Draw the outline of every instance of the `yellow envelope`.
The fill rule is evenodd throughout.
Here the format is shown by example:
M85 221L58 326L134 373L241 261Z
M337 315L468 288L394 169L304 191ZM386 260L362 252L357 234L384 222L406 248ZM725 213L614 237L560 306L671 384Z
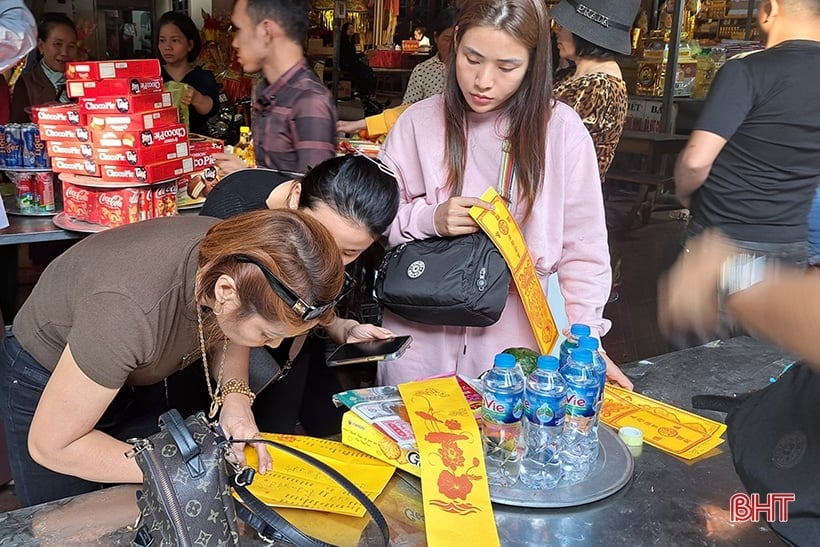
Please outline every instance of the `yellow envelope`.
M678 457L689 460L702 456L723 442L722 435L726 429L726 425L661 402L640 394L611 385L606 385L603 407L601 411L601 421L616 429L626 426L636 427L643 432L644 442Z
M362 517L365 513L364 507L340 485L316 468L296 457L268 445L267 449L273 460L273 469L265 475L257 474L248 489L263 502L272 506L308 509ZM313 456L334 469L351 481L373 500L379 495L393 474L394 467L337 442L305 436L285 435L263 433L262 437L282 443ZM254 468L258 467L258 457L254 448L246 446L245 455L248 465Z

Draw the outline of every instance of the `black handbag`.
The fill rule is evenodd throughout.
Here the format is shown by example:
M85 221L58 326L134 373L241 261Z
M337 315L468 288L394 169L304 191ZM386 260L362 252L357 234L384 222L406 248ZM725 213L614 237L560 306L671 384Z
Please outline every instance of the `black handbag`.
M782 540L792 545L814 545L820 537L820 428L817 421L820 414L820 375L805 365L797 364L784 372L777 381L765 388L753 393L729 411L726 419L728 439L736 471L748 493L758 493L762 502L766 503L768 494L795 494L795 500L788 503L788 519L784 521L778 518L768 524Z
M379 528L385 547L389 542L389 533L384 517L369 498L356 486L333 469L313 457L282 444L264 439L228 440L200 412L184 421L178 411L172 409L160 417L160 432L146 439L133 439L134 448L125 455L136 459L144 475L143 488L136 493L140 514L132 544L136 547L160 547L204 545L239 545L237 515L269 542L278 541L297 545L324 546L329 545L303 533L253 495L246 487L252 483L254 471L250 468L241 468L232 463L231 443L264 443L293 455L311 464L339 483L364 506ZM233 498L232 491L238 495L242 502Z
M485 327L498 321L505 306L512 278L510 271L501 253L485 233L477 233L449 238L438 237L404 243L388 251L377 274L375 289L377 299L390 311L406 319L424 324Z

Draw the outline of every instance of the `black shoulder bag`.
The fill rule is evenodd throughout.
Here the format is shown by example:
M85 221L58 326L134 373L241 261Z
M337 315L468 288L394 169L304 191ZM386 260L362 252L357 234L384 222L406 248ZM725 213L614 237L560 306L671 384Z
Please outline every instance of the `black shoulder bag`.
M796 364L782 374L777 381L765 388L753 393L730 411L727 416L727 436L736 470L748 493L757 493L765 503L767 494L794 494L796 499L788 504L788 521L775 520L769 523L773 531L783 540L792 545L815 545L820 538L820 375L807 365Z
M389 531L384 517L372 501L356 486L329 466L311 456L279 443L263 439L227 440L200 412L184 421L178 411L172 410L160 416L160 432L148 438L131 440L135 447L125 455L135 458L144 474L143 488L137 492L137 501L140 511L136 534L132 544L136 547L183 547L201 544L207 539L209 544L240 545L236 520L237 515L269 542L278 541L303 546L328 546L323 542L303 533L250 493L247 487L252 482L254 469L240 468L230 461L231 443L264 443L295 456L309 463L339 483L364 506L379 528L385 547L389 542ZM241 503L232 497L232 490L240 497Z

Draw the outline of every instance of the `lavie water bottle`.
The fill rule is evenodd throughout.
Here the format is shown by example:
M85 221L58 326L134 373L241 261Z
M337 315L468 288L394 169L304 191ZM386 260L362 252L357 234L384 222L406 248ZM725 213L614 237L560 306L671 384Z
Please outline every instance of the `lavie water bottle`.
M591 328L585 324L576 323L571 325L569 336L564 340L560 346L559 357L559 368L562 372L571 351L578 347L578 339L582 336L590 336L591 332Z
M513 355L499 353L495 358L493 368L485 374L482 380L483 388L482 413L482 435L484 446L485 463L490 485L511 486L517 482L519 474L521 456L523 451L521 431L521 422L524 406L524 376Z
M554 488L561 478L560 447L565 411L566 383L558 371L558 358L543 355L538 357L537 368L526 380L525 391L525 413L524 428L525 450L521 466L520 481L529 488L542 489Z
M561 453L562 473L562 480L569 484L577 483L586 478L594 462L591 450L592 445L597 443L597 436L593 426L595 414L595 403L598 387L597 377L592 360L592 354L588 349L574 349L570 355L563 373L567 385L566 410L562 442L563 446Z

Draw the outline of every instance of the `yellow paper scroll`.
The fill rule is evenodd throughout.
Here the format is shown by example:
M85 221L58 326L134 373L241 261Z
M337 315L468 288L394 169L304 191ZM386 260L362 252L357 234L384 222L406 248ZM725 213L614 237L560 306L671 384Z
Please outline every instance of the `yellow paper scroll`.
M483 546L500 545L491 503L479 429L472 412L455 378L451 377L401 384L398 387L406 406L418 445L421 462L422 493L427 543L430 547L447 547L463 544L465 537L474 538Z
M557 328L535 269L534 264L521 231L506 205L495 189L490 188L481 196L482 200L489 202L494 206L494 212L478 207L472 207L469 213L500 250L512 273L513 278L522 301L531 327L541 353L549 356L558 337Z
M611 385L606 385L603 407L601 413L601 421L614 428L619 429L624 426L638 427L643 433L644 442L678 457L689 460L702 456L723 442L721 436L726 429L726 425L655 400L640 394Z
M263 502L269 505L317 510L346 515L362 516L366 513L364 507L340 485L316 468L296 457L267 446L273 460L273 469L265 475L257 474L248 489ZM346 446L339 442L301 436L262 433L262 437L284 444L313 456L342 474L372 499L379 495L393 474L394 467ZM246 446L245 455L248 465L254 468L258 466L258 459L254 448Z

